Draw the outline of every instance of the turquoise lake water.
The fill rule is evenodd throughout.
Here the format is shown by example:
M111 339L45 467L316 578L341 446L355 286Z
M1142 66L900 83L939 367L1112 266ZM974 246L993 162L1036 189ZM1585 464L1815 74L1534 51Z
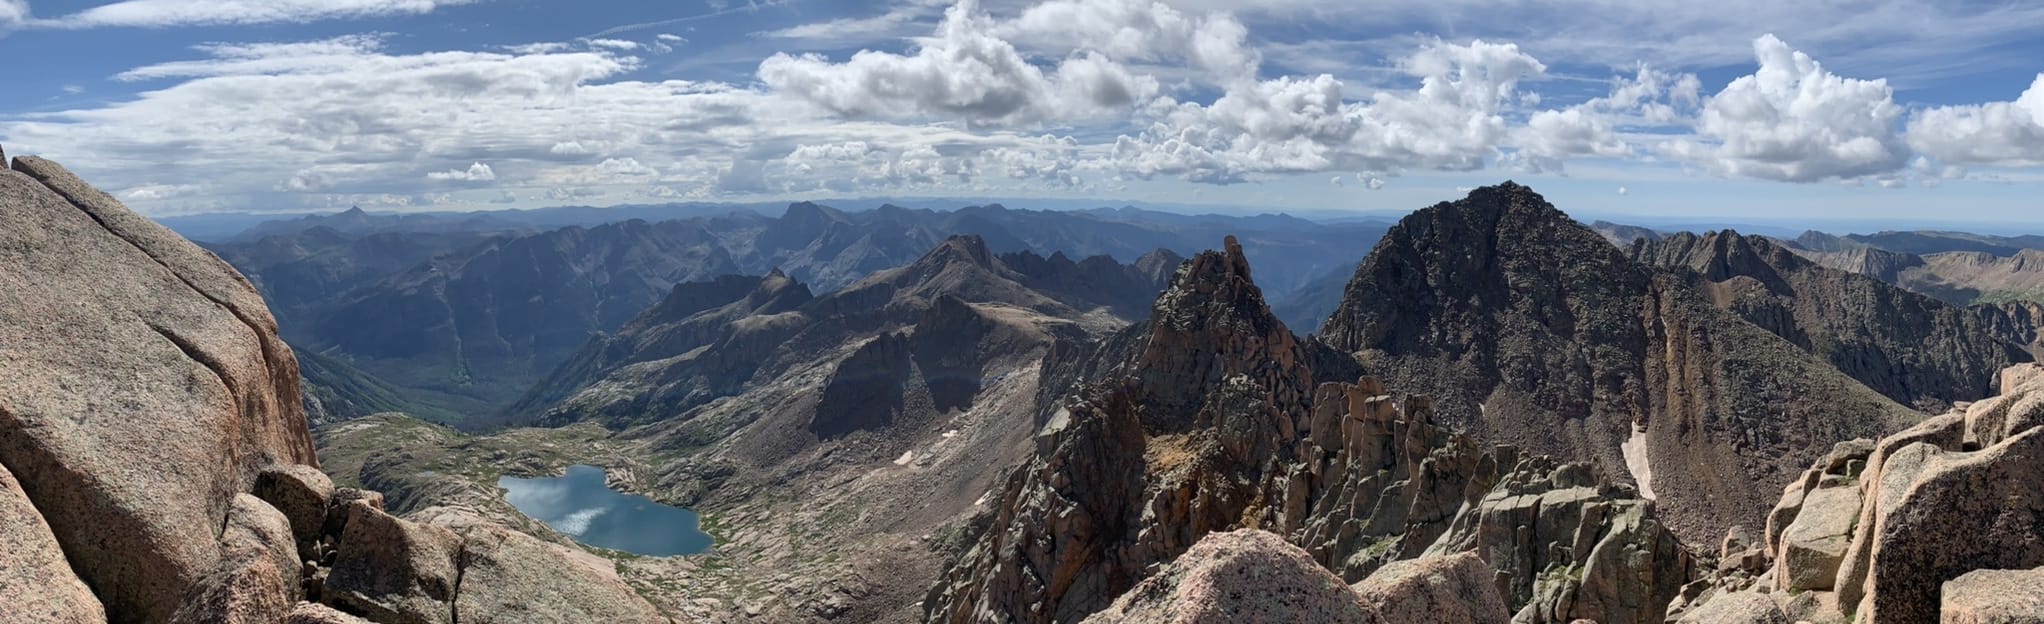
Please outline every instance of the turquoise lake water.
M688 555L706 552L712 545L712 538L701 530L698 515L689 510L657 503L643 496L619 493L606 487L604 469L586 465L574 465L561 478L527 478L500 477L498 485L507 491L506 498L518 510L585 544L650 556Z

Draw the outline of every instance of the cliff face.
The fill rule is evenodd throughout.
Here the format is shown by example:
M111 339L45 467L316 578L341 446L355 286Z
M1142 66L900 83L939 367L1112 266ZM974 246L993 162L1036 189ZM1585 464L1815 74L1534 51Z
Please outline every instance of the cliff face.
M1632 483L1657 501L1662 517L1690 544L1715 540L1727 526L1761 517L1773 501L1755 490L1780 486L1835 440L1886 433L1920 417L1781 338L1714 306L1713 294L1683 273L1659 270L1636 261L1523 186L1508 184L1474 190L1466 199L1417 211L1394 227L1357 272L1342 305L1321 331L1330 346L1359 356L1367 370L1383 375L1393 389L1433 395L1442 419L1486 441L1512 444L1535 453L1589 460L1603 478Z
M275 624L301 600L328 600L365 587L347 579L329 585L326 572L340 560L409 549L389 534L351 531L344 540L342 525L423 528L385 514L375 493L335 488L318 466L302 405L298 365L252 285L226 263L126 208L50 161L24 156L0 174L0 293L0 433L0 621ZM553 600L555 612L524 621L587 621L586 616L626 614L611 621L659 621L659 616L622 586L569 565L572 557L499 527L468 527L461 533L478 547L446 565L467 577L469 607L453 606L457 593L446 594L427 620L401 618L357 604L343 610L381 622L463 620L480 622L526 610L531 600ZM382 588L406 586L427 568L402 559L376 568L367 583ZM572 597L548 597L539 587L567 587Z
M1713 303L1819 357L1865 385L1901 403L1939 410L1955 401L1976 400L1993 394L1994 372L2016 362L2029 360L2028 354L1991 334L1988 325L1971 312L1866 276L1824 268L1766 239L1725 231L1701 235L1686 233L1630 247L1631 256L1645 264L1694 272L1698 288L1710 294Z
M1586 466L1563 466L1507 448L1486 448L1437 424L1425 397L1394 398L1376 379L1316 384L1315 365L1338 367L1341 356L1295 336L1270 313L1234 240L1221 251L1202 253L1183 265L1144 323L1052 368L1079 383L1036 437L1036 452L993 491L968 543L923 603L926 619L944 622L1073 622L1113 605L1119 614L1201 609L1195 604L1145 606L1174 583L1151 575L1211 534L1246 527L1274 532L1345 583L1366 579L1390 562L1475 551L1497 573L1496 583L1527 622L1565 621L1591 612L1603 622L1648 622L1659 610L1605 606L1672 595L1693 574L1688 557L1630 488L1600 486ZM1539 532L1528 535L1501 527L1526 520L1512 511L1543 507ZM1586 579L1635 579L1631 585Z

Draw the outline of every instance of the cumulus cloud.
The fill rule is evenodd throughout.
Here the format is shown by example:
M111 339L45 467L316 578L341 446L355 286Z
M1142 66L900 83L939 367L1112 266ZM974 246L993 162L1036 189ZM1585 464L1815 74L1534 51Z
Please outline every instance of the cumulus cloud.
M947 181L962 182L969 181L978 169L973 156L949 157L928 145L885 146L864 141L848 141L834 143L801 145L779 160L777 177L787 181L782 188L793 191L817 189L844 192L885 189L930 188Z
M1640 66L1633 76L1614 78L1609 94L1561 110L1542 110L1530 114L1524 124L1513 131L1513 152L1504 159L1510 165L1524 171L1561 173L1568 159L1586 156L1610 158L1632 157L1638 148L1623 136L1625 130L1643 128L1686 129L1700 104L1700 81L1692 74L1675 74Z
M29 7L26 0L0 0L0 30L16 27L28 20L30 16Z
M1343 82L1325 74L1309 78L1284 77L1232 88L1210 105L1176 103L1162 108L1155 121L1138 135L1119 137L1112 154L1118 164L1141 178L1165 173L1200 182L1233 183L1258 173L1297 173L1347 169L1394 171L1406 169L1472 170L1482 167L1509 135L1503 107L1514 98L1519 81L1544 75L1545 66L1513 45L1476 41L1466 45L1436 41L1399 62L1399 69L1421 81L1416 91L1382 90L1363 101L1345 101Z
M492 181L496 179L496 175L489 165L479 162L475 162L465 170L459 169L444 171L431 172L427 174L427 179L445 181Z
M1828 72L1815 60L1770 34L1758 38L1752 47L1760 68L1753 74L1737 78L1705 103L1696 127L1699 138L1673 144L1673 153L1716 172L1733 175L1792 182L1861 178L1895 171L1908 162L1909 150L1895 130L1904 110L1893 102L1891 89L1883 79L1867 80L1844 78Z
M978 11L977 0L962 0L948 9L934 36L921 39L909 55L863 50L839 64L817 54L791 55L779 52L761 63L756 75L774 90L808 100L836 114L857 118L935 117L961 120L974 124L1021 124L1123 109L1156 93L1156 79L1137 75L1100 53L1090 51L1069 56L1048 71L1029 61L1013 44L996 35L994 19Z
M1679 162L1692 170L1795 182L1840 179L1876 184L1950 179L1959 165L2014 166L2044 162L2044 75L2013 101L1923 109L1907 121L1882 81L1841 78L1772 36L1749 45L1759 69L1706 96L1696 75L1632 65L1601 96L1581 101L1575 89L1531 89L1549 70L1525 48L1495 41L1388 38L1331 58L1367 77L1342 79L1330 74L1264 74L1288 67L1281 43L1255 37L1219 3L1136 0L1058 0L983 10L977 0L952 3L932 30L928 25L941 0L890 7L908 28L925 29L905 50L857 52L845 58L779 53L760 63L753 84L627 79L680 35L649 33L638 41L591 38L482 49L391 52L383 36L200 45L187 58L132 67L114 77L146 88L106 98L56 100L79 108L0 118L0 135L13 149L55 157L153 212L190 211L201 205L275 207L624 201L632 198L779 199L791 193L1083 190L1161 176L1224 185L1289 175L1376 190L1405 170L1465 171L1497 166L1555 173L1580 158ZM207 180L203 189L151 189L159 180ZM0 0L0 22L28 14L20 0ZM344 0L322 7L396 7L403 3ZM448 192L457 183L485 183L491 189ZM108 6L161 5L169 0L137 0Z
M1194 75L1221 83L1254 79L1262 56L1246 45L1247 29L1231 15L1220 13L1191 15L1154 0L1053 0L1031 6L1015 19L994 26L994 34L1030 48L1054 52L1064 50L1086 50L1098 52L1119 62L1183 62L1200 72Z
M475 0L124 0L45 20L36 20L34 25L59 28L131 27L159 27L205 25L233 25L279 23L302 23L322 20L424 14L442 7L467 4ZM14 5L26 16L26 0L5 0L0 7ZM0 23L5 21L7 8L0 8Z
M1909 121L1906 136L1909 145L1922 154L1952 165L2033 166L2044 164L2044 74L2039 74L2028 88L2014 101L1940 107L1920 111Z
M709 168L727 158L729 141L770 142L774 133L829 129L795 111L804 107L726 85L682 81L642 82L616 79L639 64L633 57L587 50L531 53L439 51L392 55L377 37L346 37L310 42L204 45L198 57L131 68L120 78L166 82L122 99L88 101L87 107L0 120L0 133L14 149L55 157L109 187L134 187L162 177L209 180L209 191L244 206L282 208L323 205L324 199L303 194L374 190L409 196L446 182L487 177L475 166L446 171L449 162L487 163L493 176L514 165L534 179L560 162L656 146L664 161L643 166ZM137 202L142 209L182 210L183 203L160 201ZM780 123L754 123L755 115L776 116Z

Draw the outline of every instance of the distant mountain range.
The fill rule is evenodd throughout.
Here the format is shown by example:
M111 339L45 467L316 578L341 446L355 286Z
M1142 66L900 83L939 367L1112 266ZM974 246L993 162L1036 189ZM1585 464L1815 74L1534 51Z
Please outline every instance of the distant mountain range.
M1957 305L2044 302L2044 235L2001 236L1951 231L1885 231L1869 234L1836 235L1812 230L1791 238L1772 238L1775 243L1823 266L1862 274ZM1600 221L1591 226L1622 247L1637 239L1659 240L1667 232Z
M266 294L290 343L321 358L309 382L341 417L360 415L365 406L408 405L413 411L457 421L494 419L594 336L615 332L682 283L778 271L822 296L881 271L908 263L950 236L971 235L994 254L1033 253L1036 262L1085 270L1097 263L1133 262L1160 248L1184 255L1221 236L1237 235L1251 254L1275 267L1264 276L1275 294L1303 288L1315 277L1352 266L1386 226L1372 222L1325 224L1284 216L1183 215L1129 208L1068 212L1013 210L995 205L940 211L887 206L851 213L811 203L796 203L776 218L746 211L655 222L637 220L553 229L534 229L531 213L514 220L502 213L394 215L355 210L261 224L209 247L249 276ZM382 380L375 399L352 400L332 388L371 386L364 379Z

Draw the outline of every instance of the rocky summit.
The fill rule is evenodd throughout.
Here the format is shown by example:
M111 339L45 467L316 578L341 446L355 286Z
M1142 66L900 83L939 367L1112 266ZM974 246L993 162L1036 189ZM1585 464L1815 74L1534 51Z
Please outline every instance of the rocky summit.
M225 262L128 209L51 161L23 156L0 174L0 292L0 402L0 600L0 622L271 623L287 621L454 622L654 622L667 620L616 580L609 563L484 522L466 522L449 513L435 525L389 516L376 493L338 487L321 471L302 407L298 364L255 288Z
M1834 344L1906 344L1928 329L1868 322L1827 331L1845 337L1806 349L1781 335L1818 335L1818 319L1828 319L1813 291L1799 299L1813 311L1797 318L1786 308L1799 300L1794 290L1773 299L1774 316L1752 313L1782 331L1773 332L1719 305L1725 292L1709 280L1735 277L1701 250L1705 274L1638 261L1525 186L1508 183L1474 190L1465 199L1418 210L1393 227L1355 274L1341 305L1320 331L1329 346L1353 355L1394 389L1433 396L1442 419L1483 439L1532 452L1588 462L1601 478L1632 485L1657 502L1663 519L1688 543L1706 543L1766 512L1777 489L1838 439L1881 436L1921 417L1827 361ZM1977 344L1974 356L1953 356L1943 370L1991 375L1992 364L2010 357L1993 344ZM1982 385L1951 381L1929 395L1958 399ZM1934 316L1936 306L1917 301L1924 316Z

